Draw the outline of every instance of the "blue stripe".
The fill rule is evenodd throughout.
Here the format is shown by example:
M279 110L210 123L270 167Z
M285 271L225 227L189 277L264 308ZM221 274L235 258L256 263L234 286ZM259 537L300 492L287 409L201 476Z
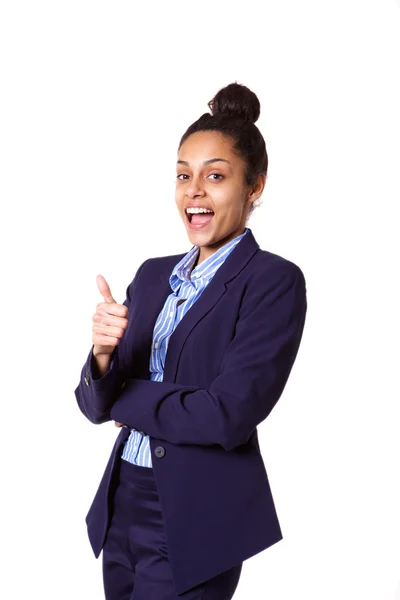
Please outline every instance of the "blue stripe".
M199 297L219 268L236 246L246 234L249 229L246 228L244 233L228 242L191 271L191 267L197 259L199 252L199 246L194 246L177 264L170 275L170 283L172 292L168 297L156 321L153 332L153 341L149 364L150 373L152 381L163 381L163 368L170 338L174 330L180 321ZM150 444L150 436L144 436L133 428L123 450L122 458L134 464L151 468L152 464ZM177 304L180 298L187 299L177 309Z

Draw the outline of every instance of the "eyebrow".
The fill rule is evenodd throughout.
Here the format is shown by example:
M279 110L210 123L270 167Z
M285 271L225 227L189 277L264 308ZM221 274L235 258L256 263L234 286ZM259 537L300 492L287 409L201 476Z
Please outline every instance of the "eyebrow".
M217 158L212 158L204 161L203 164L204 165L213 164L211 163L218 162L225 162L229 164L231 164L230 161L229 161L225 159L216 157ZM187 161L179 160L178 159L177 164L181 164L187 166L189 166L189 162Z

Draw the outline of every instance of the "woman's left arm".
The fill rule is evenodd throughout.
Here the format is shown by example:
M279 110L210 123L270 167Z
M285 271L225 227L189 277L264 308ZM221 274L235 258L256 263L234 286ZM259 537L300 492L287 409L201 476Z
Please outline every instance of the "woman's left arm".
M224 355L220 371L208 389L174 383L134 379L128 379L118 398L111 409L111 419L146 432L151 436L177 444L213 445L217 443L228 451L246 442L257 425L267 417L279 399L288 379L298 351L304 327L307 308L306 285L302 271L292 262L285 264L285 269L275 273L275 281L271 288L271 277L259 276L248 289L243 299L235 334Z

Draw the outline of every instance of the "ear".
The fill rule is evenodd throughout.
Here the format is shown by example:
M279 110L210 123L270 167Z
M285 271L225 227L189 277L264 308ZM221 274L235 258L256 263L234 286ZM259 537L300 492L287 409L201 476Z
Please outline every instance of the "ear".
M257 200L262 194L266 183L266 175L264 174L260 174L257 179L255 183L250 190L250 195L249 193L248 200L249 202L253 202Z

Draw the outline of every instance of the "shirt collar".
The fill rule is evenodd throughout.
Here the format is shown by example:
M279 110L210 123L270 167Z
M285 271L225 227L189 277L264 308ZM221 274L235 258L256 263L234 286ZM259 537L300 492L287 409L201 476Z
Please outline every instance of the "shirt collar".
M193 246L185 256L177 263L172 272L170 278L170 282L171 288L175 291L179 288L182 282L190 282L197 288L200 281L207 283L210 281L219 267L228 255L247 233L249 229L246 227L244 233L234 238L225 244L200 264L192 269L193 265L197 260L199 253L199 246Z

